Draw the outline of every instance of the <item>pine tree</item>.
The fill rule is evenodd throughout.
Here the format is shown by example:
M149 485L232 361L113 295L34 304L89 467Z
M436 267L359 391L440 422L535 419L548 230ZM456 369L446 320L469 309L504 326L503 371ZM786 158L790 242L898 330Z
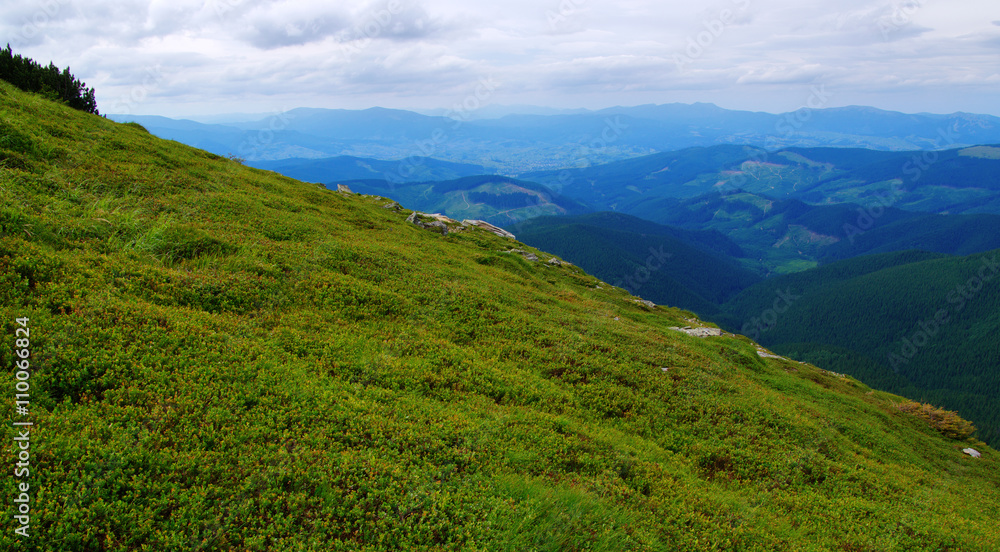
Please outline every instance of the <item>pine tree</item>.
M61 71L52 61L46 68L29 58L13 54L10 43L0 53L0 78L23 90L40 94L50 99L65 103L71 107L93 114L99 114L94 91L72 75L69 66Z

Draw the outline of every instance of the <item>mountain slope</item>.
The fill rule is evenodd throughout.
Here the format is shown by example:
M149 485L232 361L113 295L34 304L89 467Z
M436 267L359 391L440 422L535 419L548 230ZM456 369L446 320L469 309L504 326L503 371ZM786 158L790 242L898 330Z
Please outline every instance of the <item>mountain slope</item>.
M667 227L618 213L597 213L570 217L539 217L511 227L520 240L534 247L557 254L594 275L645 299L698 312L702 316L715 314L721 304L740 291L762 279L729 256L743 256L738 246L716 232L696 232Z
M776 277L748 288L722 308L726 314L718 320L735 331L741 331L775 350L811 362L821 362L830 370L845 372L886 390L953 408L977 424L985 441L1000 442L1000 265L1000 250L961 257L911 251L861 257L790 275ZM792 305L772 310L776 296L793 296Z
M5 367L28 349L30 398L27 417L15 412L13 399L0 403L4 420L31 420L30 478L0 477L0 493L17 498L16 484L29 484L30 538L3 531L0 548L52 550L802 550L996 550L1000 478L995 450L970 441L947 438L915 414L896 408L901 399L807 365L758 356L754 344L737 337L696 338L670 328L691 323L676 309L648 309L575 268L525 260L525 246L475 228L443 235L404 222L409 211L385 208L388 201L325 190L154 137L140 129L74 111L0 85L0 273ZM15 389L15 371L4 370L0 386ZM0 509L11 525L16 505L11 497ZM7 446L0 461L14 467L13 447ZM29 343L15 341L16 329L30 329ZM983 451L978 460L960 452L969 445Z

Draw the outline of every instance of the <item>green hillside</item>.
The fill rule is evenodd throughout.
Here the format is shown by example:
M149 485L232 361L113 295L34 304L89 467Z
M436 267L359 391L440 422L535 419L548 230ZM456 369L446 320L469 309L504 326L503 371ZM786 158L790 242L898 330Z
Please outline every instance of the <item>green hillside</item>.
M579 266L589 273L645 299L694 311L704 316L716 314L720 305L740 291L761 280L760 276L743 267L734 257L742 257L742 252L738 246L717 232L691 231L663 226L619 213L597 213L570 217L540 217L517 225L513 228L519 240L537 248L554 253Z
M828 369L853 375L876 387L954 409L980 427L979 436L990 443L1000 443L1000 274L1000 250L961 257L914 251L874 255L833 263L814 270L770 279L747 289L727 304L717 321L734 330L742 332L779 352L816 363ZM784 312L767 314L778 292L797 297Z
M949 254L966 255L1000 248L1000 215L946 215L919 213L890 207L868 208L856 204L810 205L796 199L778 200L765 195L738 191L725 194L715 193L688 199L660 198L634 205L633 214L663 224L694 230L719 232L739 245L747 257L754 259L753 267L762 266L774 273L798 272L822 264L863 255L917 249Z
M0 318L3 330L0 416L9 423L33 423L8 429L9 440L29 433L30 449L16 457L13 439L1 454L2 550L290 550L341 551L458 550L996 551L1000 546L1000 474L997 451L957 434L922 410L848 378L787 360L760 357L745 337L692 337L670 328L695 323L681 310L648 307L575 268L548 262L550 256L476 228L435 233L405 222L408 212L381 198L339 193L256 169L24 93L0 82ZM30 388L26 416L14 411L17 381ZM15 514L26 507L30 516L23 537ZM978 460L961 452L970 445L983 453ZM10 476L19 461L31 474Z

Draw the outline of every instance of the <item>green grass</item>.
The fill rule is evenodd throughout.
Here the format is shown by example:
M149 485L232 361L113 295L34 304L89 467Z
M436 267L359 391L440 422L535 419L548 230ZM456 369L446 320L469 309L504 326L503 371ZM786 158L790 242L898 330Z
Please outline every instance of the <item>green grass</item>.
M337 193L262 171L27 95L0 82L0 122L18 138L4 142L0 164L0 310L4 339L0 361L12 367L15 318L31 318L32 537L18 541L11 528L0 534L0 548L15 550L837 550L996 550L1000 479L995 451L976 443L984 458L975 461L960 452L971 443L947 440L922 420L893 407L900 399L807 365L761 358L745 337L695 338L668 329L689 324L690 313L663 307L649 309L577 268L528 262L507 250L525 246L476 229L442 235L405 223L408 212L383 209L384 199ZM0 417L13 422L14 375L1 374ZM16 478L0 478L3 516L11 521ZM13 449L7 446L0 463L13 468Z

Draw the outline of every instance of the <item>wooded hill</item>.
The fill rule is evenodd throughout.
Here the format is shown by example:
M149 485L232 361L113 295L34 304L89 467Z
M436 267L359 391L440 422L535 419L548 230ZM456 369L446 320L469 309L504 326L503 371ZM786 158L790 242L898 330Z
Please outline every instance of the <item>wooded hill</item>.
M723 307L724 315L714 318L726 327L749 336L771 348L835 371L847 373L873 385L919 400L946 406L975 422L983 439L996 443L1000 440L1000 249L963 257L912 251L874 255L838 262L809 271L772 278L750 287ZM771 307L778 293L795 296L795 302L777 314Z

